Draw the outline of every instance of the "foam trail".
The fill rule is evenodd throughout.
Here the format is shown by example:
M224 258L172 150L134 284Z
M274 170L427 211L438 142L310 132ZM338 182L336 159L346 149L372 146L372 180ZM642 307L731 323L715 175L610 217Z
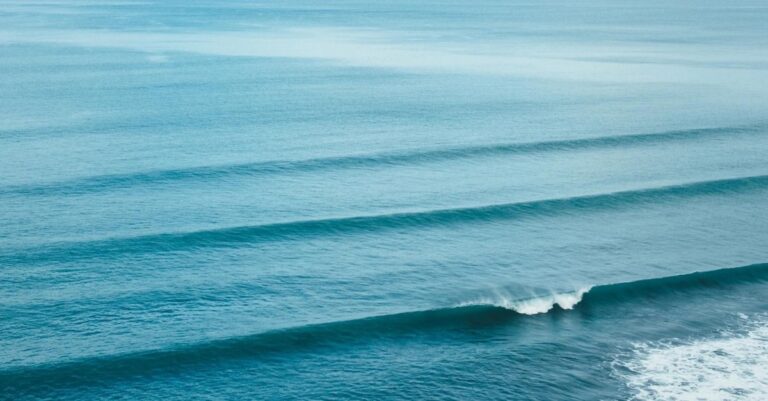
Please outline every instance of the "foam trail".
M716 68L696 63L698 57L692 57L682 48L667 49L690 59L686 63L634 63L603 60L596 61L574 55L593 54L610 59L615 52L625 53L631 42L624 42L621 47L606 53L606 48L591 46L570 46L546 52L535 51L536 46L517 47L513 53L501 51L479 52L462 49L459 43L433 41L430 47L403 42L402 33L397 31L373 33L369 30L331 29L326 28L294 27L293 29L268 31L236 31L209 33L150 32L133 32L99 29L40 30L19 35L15 31L0 30L0 44L51 44L92 48L117 48L148 53L188 53L232 57L257 57L325 60L347 66L392 69L429 73L450 73L510 76L552 80L628 83L704 83L721 82L725 73L732 84L754 82L763 78L759 70L740 69L723 66ZM744 60L742 53L729 53L729 59ZM633 47L632 54L647 53L647 49ZM723 48L714 48L711 53L721 52Z
M768 322L754 322L746 334L732 334L712 339L702 339L682 344L647 343L637 345L632 360L617 363L623 368L618 375L625 380L636 401L659 401L666 400L689 401L725 401L729 400L756 401L768 400Z

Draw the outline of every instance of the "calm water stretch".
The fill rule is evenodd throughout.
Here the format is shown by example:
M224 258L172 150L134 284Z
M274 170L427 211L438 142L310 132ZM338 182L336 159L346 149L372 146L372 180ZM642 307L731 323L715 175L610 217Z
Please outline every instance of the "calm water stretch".
M162 1L0 0L0 400L705 400L767 400L768 393L768 5L763 1L268 1Z

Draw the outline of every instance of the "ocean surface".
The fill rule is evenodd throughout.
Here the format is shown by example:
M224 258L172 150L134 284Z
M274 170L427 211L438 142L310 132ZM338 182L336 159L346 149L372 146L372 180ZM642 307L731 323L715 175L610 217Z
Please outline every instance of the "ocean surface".
M701 400L768 400L768 4L764 1L403 1L344 0L322 1L162 1L0 0L0 400Z

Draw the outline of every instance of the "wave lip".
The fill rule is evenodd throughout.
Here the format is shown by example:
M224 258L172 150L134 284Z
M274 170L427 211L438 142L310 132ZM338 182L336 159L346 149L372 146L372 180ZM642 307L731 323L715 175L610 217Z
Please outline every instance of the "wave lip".
M750 126L748 127L725 127L682 130L652 133L594 137L536 142L511 143L465 146L437 149L421 149L375 154L328 157L298 160L282 160L149 171L131 173L94 176L44 184L15 185L4 188L0 187L0 195L64 195L81 194L113 189L129 188L140 185L169 183L177 181L219 179L232 176L254 176L352 168L369 168L383 166L413 165L439 161L511 154L522 154L648 144L675 141L683 141L719 135L762 132L763 126Z
M554 292L548 295L535 296L528 298L516 298L510 295L496 291L495 294L489 297L483 297L470 301L460 303L458 307L477 305L483 305L500 307L506 309L525 315L533 315L547 313L556 307L565 310L571 310L582 301L584 295L590 291L591 287L583 287L574 291L558 292Z
M262 225L230 227L192 232L151 234L142 236L117 238L91 241L57 243L30 248L3 251L0 255L0 260L9 263L35 263L48 260L58 261L87 258L106 255L110 257L123 254L177 251L208 247L233 247L243 244L284 240L306 239L321 236L377 232L390 229L405 228L424 228L481 222L549 216L578 211L615 209L629 205L636 205L683 199L699 196L739 193L768 187L768 175L722 179L591 195L451 209L442 209L381 215L359 216L297 221Z

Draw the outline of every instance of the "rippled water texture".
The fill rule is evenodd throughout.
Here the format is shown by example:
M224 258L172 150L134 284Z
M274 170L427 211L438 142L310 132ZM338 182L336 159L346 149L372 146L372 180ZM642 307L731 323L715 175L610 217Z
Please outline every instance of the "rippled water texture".
M758 1L629 2L403 1L0 1L0 400L194 399L556 400L763 400L767 397L768 245L768 6Z

